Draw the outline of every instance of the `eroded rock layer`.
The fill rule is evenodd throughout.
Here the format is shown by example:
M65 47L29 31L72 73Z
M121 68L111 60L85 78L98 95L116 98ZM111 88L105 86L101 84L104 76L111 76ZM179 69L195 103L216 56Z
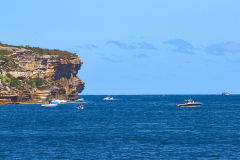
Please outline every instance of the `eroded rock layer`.
M52 99L59 99L76 100L78 97L78 93L82 92L85 83L77 77L78 70L81 68L82 62L80 58L75 54L70 53L65 51L53 50L44 49L27 46L13 46L2 44L0 44L0 104L23 103L45 103Z

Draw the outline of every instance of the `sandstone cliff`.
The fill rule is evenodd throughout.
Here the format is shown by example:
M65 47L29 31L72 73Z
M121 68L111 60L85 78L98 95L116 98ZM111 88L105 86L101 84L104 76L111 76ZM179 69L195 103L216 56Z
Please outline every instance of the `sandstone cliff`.
M84 82L77 77L78 70L81 68L82 62L80 58L75 54L70 53L66 51L53 50L43 49L37 47L23 46L13 46L2 44L0 44L0 104L25 103L45 103L51 99L60 99L75 100L78 98L78 94L84 89Z

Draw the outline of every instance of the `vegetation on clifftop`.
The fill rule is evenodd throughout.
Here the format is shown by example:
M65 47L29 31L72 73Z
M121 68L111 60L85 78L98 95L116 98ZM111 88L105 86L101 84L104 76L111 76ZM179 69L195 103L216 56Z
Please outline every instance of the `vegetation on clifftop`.
M4 44L0 42L0 48L1 46L4 47L13 47L19 49L23 49L21 48L32 51L33 54L46 55L53 55L57 56L58 59L66 59L74 57L78 57L77 56L75 53L71 53L67 51L63 51L56 49L46 49L38 47L32 47L28 45L24 46L16 46L12 45ZM1 49L0 50L0 56L7 55L7 54L11 54L13 52Z

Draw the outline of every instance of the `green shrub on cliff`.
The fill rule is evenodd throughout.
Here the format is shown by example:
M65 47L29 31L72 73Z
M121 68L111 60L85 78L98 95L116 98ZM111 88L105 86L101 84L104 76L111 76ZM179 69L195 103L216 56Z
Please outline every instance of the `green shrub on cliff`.
M4 78L2 74L0 74L0 79L2 84L5 86L5 83L3 81Z
M11 86L12 87L16 87L14 88L20 89L22 85L21 82L22 81L20 81L14 77L10 74L8 73L4 78L4 76L0 74L0 78L3 85L6 86L7 84Z
M6 76L5 77L2 75L0 75L0 78L2 82L2 83L6 84L4 83L10 83L11 82L11 78L10 78Z
M27 84L35 88L44 84L47 84L47 81L41 78L37 77L38 78L31 78L26 81Z
M0 54L0 61L1 61L5 62L1 65L0 64L0 69L3 70L7 71L7 72L11 70L13 70L20 69L19 65L15 63L15 61L10 57L4 56Z
M12 87L16 87L14 88L20 89L22 85L21 86L21 81L20 81L14 77L10 74L9 73L6 75L6 79L7 77L9 81L10 79L10 86Z
M1 48L0 52L0 56L10 54L11 52L7 50L2 50Z
M43 79L38 77L39 78L35 78L36 84L38 86L40 86L47 83L47 81Z

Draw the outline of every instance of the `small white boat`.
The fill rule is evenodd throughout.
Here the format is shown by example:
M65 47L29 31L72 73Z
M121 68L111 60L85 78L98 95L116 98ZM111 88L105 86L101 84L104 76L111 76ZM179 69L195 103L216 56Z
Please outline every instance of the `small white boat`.
M57 104L43 104L40 106L45 107L55 107L59 105Z
M186 103L182 104L177 104L174 106L179 107L199 107L203 104L200 102L196 102L191 99L188 99L184 101L188 101Z
M67 103L67 100L61 100L57 99L53 99L49 102L51 102L51 104L62 104Z
M108 96L104 98L102 99L104 100L116 100L112 97Z
M73 101L69 101L66 103L77 103L79 102Z
M74 101L76 102L80 102L84 101L84 98L80 98L76 100Z
M62 104L67 103L67 100L60 100L61 105Z
M50 102L50 104L43 104L40 106L47 107L55 107L59 105L57 104L62 104L67 102L67 100L66 100L52 99Z

